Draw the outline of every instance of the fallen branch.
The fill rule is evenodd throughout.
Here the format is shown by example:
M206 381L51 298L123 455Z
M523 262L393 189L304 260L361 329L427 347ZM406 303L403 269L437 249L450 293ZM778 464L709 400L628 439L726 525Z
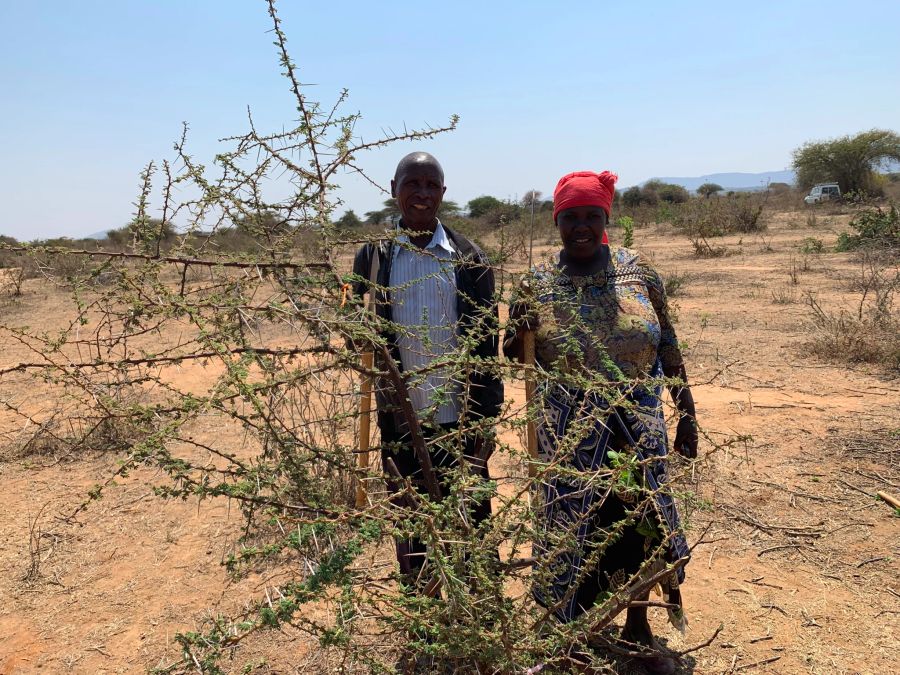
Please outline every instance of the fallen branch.
M713 634L704 642L688 649L676 652L676 653L679 658L691 653L707 647L717 638L724 628L724 624L720 624Z
M734 669L735 671L742 670L750 668L757 666L764 665L780 660L782 656L776 656L766 659L762 660L752 663L739 666Z

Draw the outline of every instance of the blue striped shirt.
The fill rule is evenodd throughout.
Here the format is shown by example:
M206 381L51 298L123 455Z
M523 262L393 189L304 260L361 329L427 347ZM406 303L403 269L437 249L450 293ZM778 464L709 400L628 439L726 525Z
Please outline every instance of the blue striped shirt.
M457 298L453 258L456 251L440 221L431 240L423 250L411 244L407 235L399 236L396 240L390 276L391 300L393 322L399 326L398 344L402 367L408 377L407 381L411 402L422 420L433 412L433 421L439 424L456 423L460 412L459 397L461 390L459 383L450 381L450 368L429 369L434 360L453 353L457 347Z

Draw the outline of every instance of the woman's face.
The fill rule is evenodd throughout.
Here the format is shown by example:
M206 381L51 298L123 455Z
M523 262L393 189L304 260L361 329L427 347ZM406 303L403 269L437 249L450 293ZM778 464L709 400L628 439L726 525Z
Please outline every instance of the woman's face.
M602 239L608 219L606 212L601 206L579 206L560 211L556 220L565 253L572 260L590 260L599 254L602 244Z

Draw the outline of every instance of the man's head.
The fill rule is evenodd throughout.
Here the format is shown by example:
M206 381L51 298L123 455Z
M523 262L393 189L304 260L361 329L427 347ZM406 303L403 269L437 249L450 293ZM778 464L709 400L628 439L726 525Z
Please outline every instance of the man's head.
M426 152L415 152L407 155L398 163L394 178L391 182L391 195L396 199L402 218L403 227L410 230L425 232L433 232L437 222L436 215L446 189L443 170L436 158Z

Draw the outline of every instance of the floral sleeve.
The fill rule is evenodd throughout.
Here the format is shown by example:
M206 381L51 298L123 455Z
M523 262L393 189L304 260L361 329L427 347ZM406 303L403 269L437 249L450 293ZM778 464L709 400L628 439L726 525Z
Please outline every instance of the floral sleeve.
M684 364L676 333L671 318L663 280L657 271L646 265L640 265L643 269L649 297L660 324L661 335L658 353L664 374L668 376L676 375L681 372Z

